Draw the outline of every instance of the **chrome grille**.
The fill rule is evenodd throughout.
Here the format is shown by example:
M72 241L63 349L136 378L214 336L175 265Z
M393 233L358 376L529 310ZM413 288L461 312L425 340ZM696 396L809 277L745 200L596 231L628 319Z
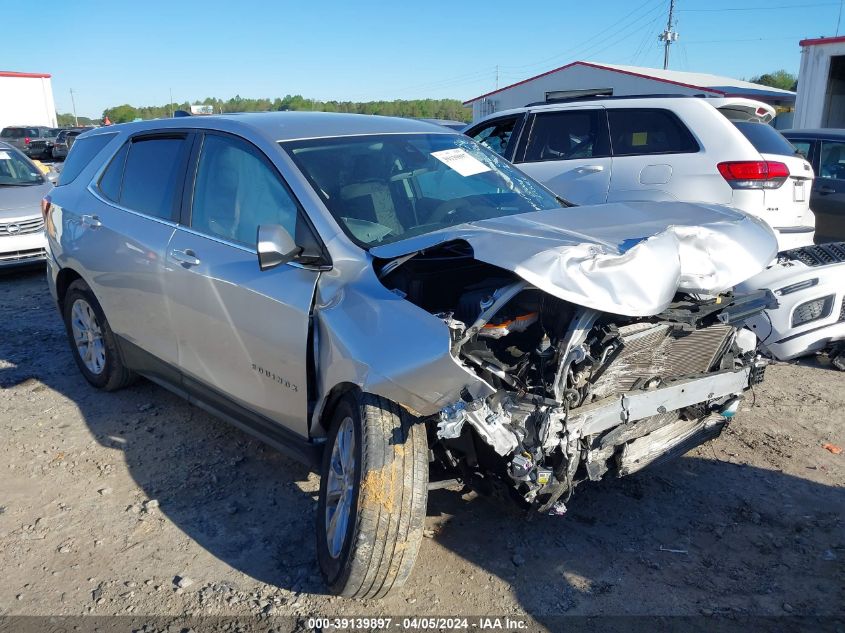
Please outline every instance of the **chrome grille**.
M798 248L786 251L783 255L789 259L800 261L806 265L811 267L828 265L829 264L845 262L845 242L834 242Z
M677 331L673 326L666 324L636 324L631 326L620 328L623 346L609 359L609 363L595 380L590 391L594 399L601 398L630 390L654 378L664 379L705 373L713 369L725 353L732 339L733 326L718 324L688 332Z
M44 230L44 222L42 217L28 219L14 222L0 223L0 236L9 236L29 234L38 232Z
M4 264L24 261L29 260L43 259L46 255L45 249L41 248L30 249L7 252L0 253L0 264Z

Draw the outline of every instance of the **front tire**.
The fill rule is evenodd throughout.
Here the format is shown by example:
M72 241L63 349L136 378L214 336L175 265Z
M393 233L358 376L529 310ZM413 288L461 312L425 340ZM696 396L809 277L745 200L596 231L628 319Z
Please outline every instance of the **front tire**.
M62 310L67 334L72 353L79 369L88 382L95 387L108 391L114 391L130 384L137 376L124 365L115 338L101 307L87 284L81 280L76 280L69 287L65 295Z
M333 593L352 598L380 598L401 587L410 575L421 541L426 510L428 478L428 452L425 428L395 403L371 394L353 393L343 398L335 409L324 454L317 513L317 555L323 577Z

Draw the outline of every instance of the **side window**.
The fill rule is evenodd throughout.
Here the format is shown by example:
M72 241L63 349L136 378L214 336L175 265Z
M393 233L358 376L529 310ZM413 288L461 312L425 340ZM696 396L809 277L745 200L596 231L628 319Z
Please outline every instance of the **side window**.
M102 194L107 198L115 202L119 201L125 162L130 144L126 142L112 159L102 176L99 183L99 188Z
M614 156L681 153L691 153L699 151L699 146L685 125L671 111L658 109L608 109L608 115L612 146Z
M505 155L514 129L518 118L508 118L506 119L500 119L486 126L471 134L472 138L492 150L501 155Z
M820 162L819 178L845 179L845 143L833 141L821 141Z
M111 134L100 134L81 139L74 144L73 151L69 152L61 172L58 185L60 186L72 182L103 148L117 135L113 133Z
M790 140L791 143L801 155L801 156L807 160L809 160L811 146L812 142L805 140Z
M602 114L599 109L585 109L568 111L540 113L535 115L525 155L524 162L552 161L600 157L609 155L601 128Z
M131 142L126 159L122 187L120 195L120 204L127 208L160 218L171 219L175 217L177 206L177 193L184 176L188 143L186 137L150 137L135 139ZM77 145L83 141L78 139L74 144L71 156L77 149Z
M278 224L284 227L291 235L295 237L298 214L298 205L275 171L254 147L241 140L226 136L210 134L205 136L197 167L191 217L191 225L194 229L251 246L256 244L258 226L262 224Z

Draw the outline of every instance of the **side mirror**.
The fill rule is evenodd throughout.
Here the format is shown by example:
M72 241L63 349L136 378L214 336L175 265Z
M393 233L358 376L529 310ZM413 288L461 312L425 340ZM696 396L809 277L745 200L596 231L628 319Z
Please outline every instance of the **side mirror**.
M57 184L59 178L59 174L55 172L51 171L45 175L46 178L51 184L56 185L56 182Z
M295 242L292 236L280 225L273 224L269 225L259 225L257 235L257 248L259 267L261 271L270 269L294 260L303 250Z

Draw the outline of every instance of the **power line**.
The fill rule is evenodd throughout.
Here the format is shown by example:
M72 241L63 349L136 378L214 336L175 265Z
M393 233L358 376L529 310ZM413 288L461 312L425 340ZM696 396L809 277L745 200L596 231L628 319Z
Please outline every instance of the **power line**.
M639 12L649 5L655 5L646 12L650 17L654 12L655 8L662 8L663 0L658 0L656 6L653 0L647 0L630 12L621 17L620 19L574 46L550 57L534 62L527 64L515 66L503 66L503 68L522 69L544 65L553 60L568 56L571 53L577 51L585 46L589 45L612 29L626 22L628 18ZM629 22L623 30L632 24L641 20L643 16L639 18L635 19L633 23Z
M818 3L787 5L764 6L750 7L746 7L710 8L705 8L679 9L679 11L688 12L714 12L737 11L763 11L767 12L772 10L789 9L793 9L824 6L838 6L840 2L823 2Z
M701 40L686 40L684 44L722 43L733 42L756 42L767 41L790 40L798 40L805 36L801 35L796 35L794 36L772 37L746 38L738 39L723 39Z

